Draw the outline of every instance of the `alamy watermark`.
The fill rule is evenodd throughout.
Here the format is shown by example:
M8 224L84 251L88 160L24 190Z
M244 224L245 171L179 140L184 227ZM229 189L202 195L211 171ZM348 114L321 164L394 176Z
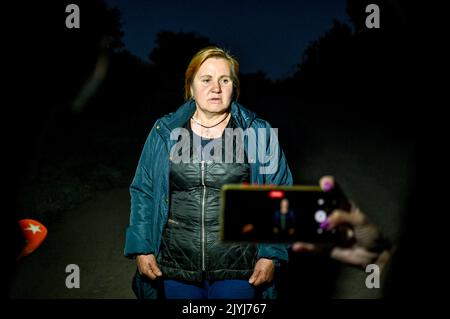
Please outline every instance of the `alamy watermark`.
M376 28L374 29L379 29L380 27L380 9L378 5L376 4L370 4L366 6L366 13L371 13L366 17L365 24L368 29Z
M65 12L70 14L66 17L65 23L66 27L66 28L71 29L73 28L78 29L80 28L80 9L78 5L74 4L70 4L66 6Z
M192 137L188 129L183 128L177 128L171 131L170 136L171 140L177 141L170 150L170 158L173 163L199 163L206 155L213 161L217 163L245 163L245 156L246 154L248 163L260 163L259 174L272 174L277 171L278 165L280 148L278 140L278 129L274 128L249 128L245 129L239 128L225 128L223 139L217 140L213 139L201 147L201 138L194 133ZM198 153L191 156L191 149Z
M366 278L365 283L366 287L370 289L376 288L380 288L380 269L378 265L374 264L370 264L366 266L365 271L367 273L369 273Z
M66 277L65 284L68 289L79 288L80 288L80 269L78 265L74 264L70 264L66 266L65 271L65 272L70 274Z

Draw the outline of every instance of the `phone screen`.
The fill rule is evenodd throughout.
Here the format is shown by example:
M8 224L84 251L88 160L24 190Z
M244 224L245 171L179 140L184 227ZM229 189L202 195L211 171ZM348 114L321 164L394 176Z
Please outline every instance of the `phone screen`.
M332 192L324 192L319 187L311 186L245 186L247 187L227 185L222 190L222 214L221 223L223 241L246 242L285 242L302 241L315 243L320 242L336 242L336 232L322 229L321 225L335 208L342 207L345 199Z

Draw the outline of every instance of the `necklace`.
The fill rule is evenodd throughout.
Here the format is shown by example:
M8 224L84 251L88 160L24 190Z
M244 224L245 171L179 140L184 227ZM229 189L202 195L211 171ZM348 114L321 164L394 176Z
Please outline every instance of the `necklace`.
M227 119L230 113L228 113L224 118L217 123L211 126L206 126L197 121L193 116L191 118L195 123L204 128L209 129L214 127L218 125Z

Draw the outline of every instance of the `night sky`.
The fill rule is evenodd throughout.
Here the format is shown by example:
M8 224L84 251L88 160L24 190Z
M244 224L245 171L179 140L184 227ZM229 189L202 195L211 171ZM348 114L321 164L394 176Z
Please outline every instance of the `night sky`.
M109 6L119 8L122 14L125 48L146 61L154 45L157 32L161 30L168 30L176 32L194 32L225 48L238 57L241 64L241 72L248 73L260 70L264 72L272 79L282 78L291 75L300 61L304 50L310 42L318 38L331 27L333 19L348 23L348 18L345 12L345 0L295 1L230 0L226 1L209 0L191 1L172 0L168 1L134 0L105 0Z

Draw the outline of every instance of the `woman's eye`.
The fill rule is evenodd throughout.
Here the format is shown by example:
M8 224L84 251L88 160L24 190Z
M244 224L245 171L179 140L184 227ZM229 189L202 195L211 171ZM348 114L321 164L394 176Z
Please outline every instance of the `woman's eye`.
M228 84L229 83L229 79L223 79L222 82L224 84Z
M210 82L210 80L208 79L203 79L202 82L206 84Z

